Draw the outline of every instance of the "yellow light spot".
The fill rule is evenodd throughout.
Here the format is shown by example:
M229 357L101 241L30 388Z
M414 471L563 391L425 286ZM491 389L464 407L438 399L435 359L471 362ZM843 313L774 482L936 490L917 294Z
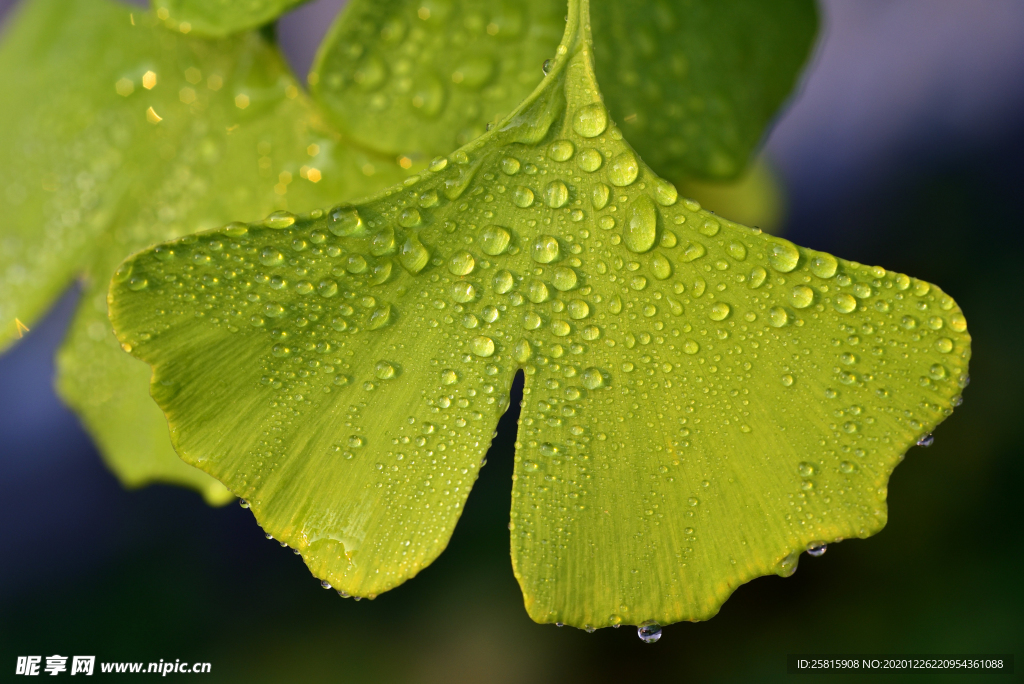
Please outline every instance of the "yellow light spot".
M145 73L142 78L142 84L145 89L150 90L154 88L157 84L157 77L156 73L150 70Z
M199 83L202 79L202 75L199 69L194 67L190 67L184 71L185 78L188 82L194 85Z
M418 17L422 20L426 20L430 18L431 13L429 8L425 7L420 7L417 12Z
M187 34L191 31L192 25L188 22L181 22L179 25L179 29L182 34Z
M133 27L135 24L134 18L134 14L132 13L130 13L130 22Z
M625 116L623 120L626 122L630 122L635 121L637 117L637 113L635 113Z
M308 172L310 167L306 165L302 165L304 166L300 167L299 174L301 178L307 179L308 177Z
M375 172L375 168L373 164L369 163L365 163L361 169L363 174L367 176L373 176Z
M185 87L180 90L179 94L179 98L182 103L186 104L190 104L194 102L196 98L196 94L194 90L188 87Z
M307 179L313 183L317 183L321 180L322 176L321 172L315 168L310 168L307 173Z
M399 165L404 169L408 169L412 166L412 161L408 156L402 156L397 159Z
M248 96L244 94L240 94L235 97L235 104L237 108L244 109L249 106L250 100Z
M156 13L158 18L162 20L167 20L169 17L169 10L165 7L160 7Z
M163 120L155 111L151 105L147 110L146 113L147 120L151 123L156 124Z
M23 338L23 334L29 332L29 328L23 323L18 319L16 317L15 321L18 334L18 338Z
M455 71L452 75L452 81L457 84L461 83L464 79L464 74L460 71Z
M294 85L288 85L285 90L285 94L288 99L295 99L298 95L298 88Z
M287 185L279 183L274 186L274 192L279 195L284 196L287 192Z
M131 95L134 91L134 84L129 78L122 78L116 82L115 89L118 94L124 97Z
M279 183L286 185L291 183L293 178L291 172L284 171L279 174Z
M316 72L310 72L307 77L307 81L310 86L316 86L319 82L319 74Z
M489 35L493 36L498 34L499 30L499 26L496 23L492 22L487 25L486 30Z
M210 90L214 91L218 91L223 85L223 79L218 75L214 74L209 77L207 81L207 86Z
M230 134L236 130L240 127L239 124L235 124L231 126L226 128L226 132Z
M319 145L315 144L310 144L306 149L308 155L313 157L319 154L320 150Z

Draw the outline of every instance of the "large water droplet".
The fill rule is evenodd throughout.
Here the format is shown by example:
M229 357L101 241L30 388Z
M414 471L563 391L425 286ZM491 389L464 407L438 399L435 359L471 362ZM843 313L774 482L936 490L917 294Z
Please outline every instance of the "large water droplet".
M730 310L729 305L723 302L717 302L711 306L708 316L711 320L720 321L728 317Z
M769 264L776 270L780 272L786 273L795 269L799 261L799 252L795 246L790 242L776 239L772 244L769 254Z
M470 349L473 354L482 357L489 357L493 355L495 350L495 346L494 342L491 338L484 336L476 336L470 340Z
M826 552L827 546L825 542L821 541L815 541L809 543L807 546L807 554L813 557L820 557Z
M401 249L399 256L399 260L403 267L413 274L419 273L427 264L429 260L429 253L416 236L412 235L406 240Z
M453 275L462 276L468 275L474 270L476 262L473 256L468 251L460 251L451 256L448 263L448 269Z
M569 196L569 191L566 185L561 181L556 180L549 183L545 189L544 200L546 205L551 208L560 208L568 202Z
M601 103L594 103L582 107L577 110L573 116L572 125L574 131L581 136L587 138L592 138L597 136L604 132L607 127L608 120L606 111L604 107Z
M792 289L790 300L793 306L798 309L802 309L807 307L813 302L814 296L813 290L809 287L805 285L797 285Z
M531 206L534 201L534 193L530 188L523 186L517 186L512 194L512 198L515 205L521 208L526 208Z
M538 304L547 301L550 295L547 285L543 281L535 280L530 283L527 289L527 296L531 302Z
M603 209L608 203L610 196L610 188L601 182L593 187L591 196L593 207L597 210Z
M535 262L546 264L553 261L559 257L559 246L558 242L554 237L548 236L538 236L531 246L531 256Z
M851 295L843 293L836 296L833 301L833 305L836 311L844 314L853 312L857 307L856 299Z
M789 321L789 316L785 309L781 307L772 307L769 311L768 317L770 325L777 328L780 328L786 325Z
M355 208L344 206L339 206L330 211L328 217L328 227L331 232L338 236L350 236L362 232L364 225L361 217Z
M268 266L274 266L282 264L284 261L284 255L279 251L271 247L264 247L260 253L259 259L262 264Z
M592 148L586 148L580 152L577 158L577 164L579 168L587 172L593 172L599 169L603 163L603 158L600 152Z
M641 194L632 202L627 210L623 228L623 241L627 248L636 253L643 253L651 249L655 243L657 228L657 212L653 202L647 195Z
M656 621L645 621L637 628L638 637L645 643L649 644L656 643L662 637L662 628Z
M835 275L838 267L838 262L834 257L828 254L819 254L810 260L810 269L814 275L824 279L828 279Z
M386 361L379 361L375 367L375 376L381 380L386 380L393 379L396 375L396 370L393 364Z
M476 297L476 287L470 282L461 281L452 284L451 289L451 295L453 300L460 303L467 303L473 301Z
M493 279L493 286L496 293L500 294L504 294L510 291L514 285L514 277L508 270L503 270L496 273Z
M587 389L594 390L604 386L604 379L602 374L599 369L591 367L585 370L582 375L582 383Z
M576 273L573 269L566 267L555 267L552 280L555 288L561 291L568 291L576 287L578 280Z
M576 299L569 302L567 306L567 309L571 318L575 320L585 319L589 315L590 309L589 305L583 300Z
M295 223L296 217L291 213L284 211L275 211L266 218L263 223L266 227L274 229L281 229L289 227Z
M572 142L568 140L559 140L552 143L548 149L548 157L553 160L559 162L564 162L570 159L574 152L575 148Z
M496 225L487 225L481 233L481 248L484 253L490 256L497 256L503 253L507 248L511 239L511 234L505 229Z
M639 170L639 166L635 155L628 150L614 157L609 164L607 172L607 177L610 183L619 187L624 187L630 185L636 180Z
M651 261L650 267L652 275L659 280L664 280L671 276L672 270L669 260L664 256L660 254L655 254Z

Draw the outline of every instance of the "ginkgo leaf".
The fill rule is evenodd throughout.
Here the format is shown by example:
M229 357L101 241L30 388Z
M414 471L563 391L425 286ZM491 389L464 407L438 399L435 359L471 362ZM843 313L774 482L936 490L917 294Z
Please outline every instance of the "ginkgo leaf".
M605 2L596 4L593 19L599 80L604 84L607 106L645 161L668 178L729 179L741 174L769 122L793 87L813 41L818 21L813 0L764 3L753 0L645 0L638 2ZM507 3L394 0L388 2L352 1L324 41L310 79L315 93L334 115L340 127L368 146L415 160L443 154L483 133L486 124L501 119L541 80L540 64L553 53L566 3L560 0Z
M188 33L193 31L197 34L214 37L223 37L242 31L259 27L272 21L285 12L309 0L151 0L151 4L158 17L173 29Z
M648 164L664 176L678 181L686 178L725 179L740 175L779 107L792 90L809 53L818 26L814 0L782 0L768 3L757 0L646 0L642 2L595 2L592 13L596 69L610 114L622 127L623 133Z
M528 95L543 78L542 65L553 53L564 28L565 0L458 0L352 0L336 20L322 44L309 78L313 90L342 130L366 146L416 161L452 151L483 133L488 122L499 121Z
M585 627L708 619L738 585L762 574L791 574L800 553L844 538L869 536L885 523L887 478L907 449L951 412L965 383L970 341L964 317L952 299L928 283L801 248L705 212L646 167L608 116L594 75L587 0L575 0L549 74L534 93L496 128L411 180L367 201L301 217L274 214L262 223L200 234L148 249L124 263L111 285L110 315L124 348L153 366L152 394L167 416L178 453L246 498L267 533L298 549L315 575L350 595L373 596L414 575L444 548L480 465L516 370L526 372L514 477L511 534L513 566L533 619Z
M146 395L148 368L120 352L106 316L106 290L115 268L125 256L145 246L235 218L254 218L287 206L304 210L338 197L364 195L399 179L401 170L392 162L354 150L322 123L314 106L301 94L275 47L251 32L225 41L200 40L161 28L156 18L104 0L38 0L26 4L15 18L0 49L0 87L6 96L0 112L0 216L0 346L20 336L18 321L31 326L75 276L84 279L83 302L60 356L58 385L66 401L79 412L113 470L130 486L158 480L194 485L215 500L229 496L221 484L178 459L170 445L164 419Z

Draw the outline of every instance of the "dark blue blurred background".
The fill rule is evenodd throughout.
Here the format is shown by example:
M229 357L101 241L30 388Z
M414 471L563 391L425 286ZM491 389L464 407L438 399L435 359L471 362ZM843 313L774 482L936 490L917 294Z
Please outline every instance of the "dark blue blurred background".
M825 31L802 88L767 140L767 154L779 172L790 206L784 234L800 244L937 282L963 306L975 341L971 383L963 406L937 431L933 448L912 450L889 484L889 526L874 538L834 545L822 559L805 558L793 578L762 578L740 588L711 622L669 626L656 646L642 645L632 629L584 631L535 625L528 619L510 566L507 528L516 415L507 415L447 551L417 578L373 601L353 602L322 590L297 557L264 538L249 512L234 505L212 510L191 492L161 485L126 492L106 470L88 437L52 392L53 357L77 297L69 291L49 317L0 360L0 512L6 549L0 556L0 671L9 674L16 654L96 654L100 660L202 660L214 663L207 681L598 682L654 677L671 681L784 681L787 652L1020 652L1024 623L1021 517L1024 494L1020 417L1024 363L1024 3L1014 0L835 0L823 3ZM341 0L323 0L285 17L278 33L296 69L303 74ZM0 0L0 16L15 3ZM958 673L949 682L976 678Z

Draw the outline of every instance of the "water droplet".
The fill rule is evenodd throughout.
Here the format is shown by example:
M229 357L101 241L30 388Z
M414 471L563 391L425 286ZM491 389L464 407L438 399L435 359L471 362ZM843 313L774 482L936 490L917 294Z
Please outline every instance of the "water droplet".
M814 297L814 293L812 289L805 285L797 285L792 290L790 299L793 306L798 309L802 309L808 307L813 301Z
M510 176L514 175L519 172L521 165L518 159L511 157L506 157L501 160L500 165L502 172Z
M375 376L381 380L386 380L393 379L396 375L396 369L391 363L384 361L379 361L375 367Z
M827 546L825 542L819 541L815 541L810 543L806 546L808 555L815 557L820 557L826 552Z
M603 209L608 203L610 196L610 188L601 182L593 187L591 196L593 207L597 210Z
M428 167L429 171L437 173L447 167L448 163L447 158L443 157L435 157L430 163Z
M845 314L853 312L857 307L856 299L852 296L845 293L841 293L834 298L833 303L834 308L837 312Z
M470 340L470 349L473 354L482 357L488 357L492 356L495 350L495 346L494 342L491 338L484 336L476 336Z
M658 178L653 181L653 188L655 199L661 206L671 206L675 204L678 199L678 189L671 183L662 179Z
M959 313L949 316L949 327L956 332L962 332L966 331L967 325L965 317Z
M692 339L688 339L682 343L682 350L687 354L691 355L695 354L699 351L700 347L696 341Z
M588 389L593 390L601 388L604 384L604 379L602 374L599 369L591 367L585 370L582 375L582 385Z
M495 292L499 294L504 294L510 291L514 285L514 277L508 270L503 270L496 273L492 281Z
M282 264L284 261L284 255L279 251L270 247L264 247L260 253L259 259L262 264L268 266L274 266Z
M266 227L274 229L281 229L289 227L295 223L296 217L291 213L284 211L275 211L268 216L263 222Z
M800 462L798 465L798 470L799 474L803 477L810 477L815 474L815 469L813 465L807 462Z
M559 162L564 162L570 159L574 152L575 148L572 142L568 140L559 140L552 143L548 149L548 157L554 161Z
M558 242L554 237L548 236L539 236L533 243L531 247L531 256L533 260L539 263L546 264L551 262L558 258L559 254L559 246Z
M713 219L705 219L698 227L698 232L710 237L717 235L720 229L720 224Z
M729 305L723 302L717 302L711 306L708 316L711 320L718 321L724 320L729 315L730 311Z
M554 271L552 279L555 288L561 291L568 291L576 287L578 280L576 273L573 269L566 267L556 267Z
M329 214L328 227L331 232L338 236L349 236L362 232L364 225L361 217L355 208L343 206L340 206L333 209Z
M609 164L607 172L607 177L610 183L618 187L624 187L633 183L637 178L639 171L639 166L636 158L634 154L628 150L613 158Z
M656 621L645 621L637 628L638 637L645 643L649 644L656 643L662 637L662 628Z
M565 320L556 320L551 323L551 331L556 336L563 337L568 335L571 331L571 327Z
M399 260L403 267L413 274L417 274L426 266L429 261L429 253L416 236L412 235L406 240L401 249L399 256Z
M515 358L520 364L525 363L532 357L532 348L528 341L522 338L516 345L513 352Z
M514 204L521 208L526 208L531 206L534 201L534 194L532 190L524 186L517 186L512 194Z
M686 262L691 262L703 257L706 253L706 248L702 243L696 242L698 243L689 243L685 249L682 256L682 260Z
M451 295L453 300L460 303L465 303L473 301L476 297L476 287L470 282L461 281L452 284L451 289Z
M321 580L320 584L322 588L330 590L333 586L326 580Z
M387 227L374 235L371 242L370 252L375 256L381 256L392 253L395 248L395 235L394 231L391 227Z
M952 340L948 338L943 337L936 340L935 343L935 348L941 353L949 353L954 349L954 344Z
M934 439L933 435L929 433L924 435L917 440L916 445L922 447L930 447L934 443Z
M767 277L767 273L765 269L759 266L752 269L749 279L749 284L752 289L755 289L761 286L765 281Z
M448 271L454 275L461 276L469 275L474 270L476 262L473 256L468 251L460 251L451 256L448 263Z
M573 116L572 125L574 131L581 136L587 138L592 138L597 136L604 132L608 123L606 110L601 103L594 103L582 107L577 110Z
M529 330L536 330L542 325L543 321L537 313L531 311L525 314L524 313L522 324L523 328Z
M398 221L401 226L407 228L413 228L420 225L422 222L422 217L417 208L406 208L399 214Z
M655 243L657 224L657 213L653 202L648 196L641 194L632 202L627 210L623 228L623 241L628 249L636 253L643 253L651 249Z
M586 148L580 152L577 158L577 165L583 170L587 172L593 172L599 169L603 163L603 158L601 154L598 150L591 148Z
M770 265L776 270L783 273L789 272L795 269L799 261L799 251L792 243L778 239L774 239L768 257Z
M527 289L527 296L531 302L538 304L548 300L550 293L547 286L543 281L535 280L530 283Z
M769 311L769 322L773 327L780 328L786 325L789 321L789 316L785 309L778 307L772 307Z
M569 196L569 191L564 182L555 180L549 183L545 190L544 198L545 204L551 208L560 208L568 202Z
M655 254L651 260L650 269L653 276L659 280L664 280L671 276L672 270L669 260L664 256L660 254Z
M840 464L840 471L845 474L852 474L856 469L856 465L849 461L842 461Z
M441 381L443 385L450 385L454 384L458 382L458 375L454 370L450 369L446 369L442 371L441 377Z
M250 506L247 500L239 498L241 499L238 500L241 508L245 509L249 509L251 507Z
M781 382L784 386L788 387L794 385L794 377L790 374L785 374L781 376Z
M484 253L490 256L497 256L503 253L507 248L511 239L511 234L505 229L496 225L487 225L481 233L481 248Z
M820 278L827 279L835 275L838 268L838 261L831 255L822 253L814 257L810 262L810 269L812 273Z

